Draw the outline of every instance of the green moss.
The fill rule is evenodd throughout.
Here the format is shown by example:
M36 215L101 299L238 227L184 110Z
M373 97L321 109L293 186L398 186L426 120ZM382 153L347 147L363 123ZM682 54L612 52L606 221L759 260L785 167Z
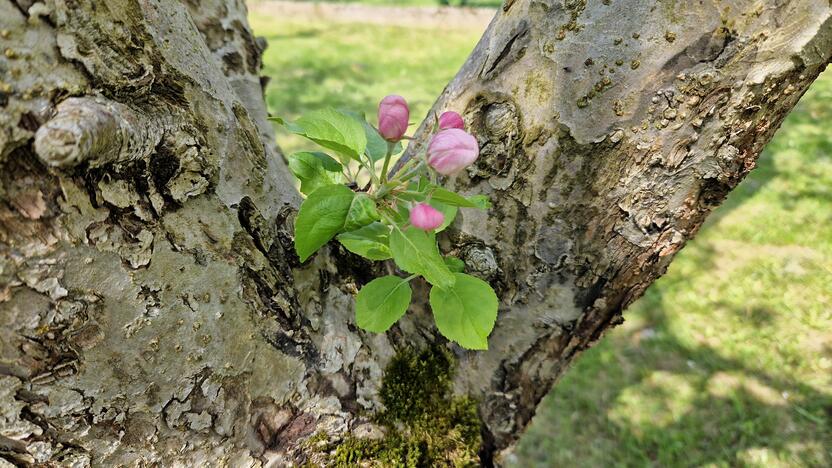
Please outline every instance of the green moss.
M305 441L306 447L310 448L314 448L320 444L324 442L328 441L328 437L326 433L322 431L319 431Z
M475 401L466 397L455 397L451 395L451 384L453 373L453 360L445 349L434 347L417 353L407 349L395 356L387 367L379 395L387 410L374 416L376 422L386 427L387 435L380 439L348 437L337 446L332 457L332 462L337 466L352 466L359 463L366 463L372 466L424 467L431 466L460 467L475 466L479 464L478 452L481 444L480 423Z
M445 350L429 349L417 354L409 350L403 351L393 358L387 368L380 392L380 397L386 408L386 417L407 422L411 422L416 418L425 414L430 407L437 403L441 403L450 386L452 360Z
M404 437L397 433L379 440L350 437L344 440L336 449L333 459L335 466L354 466L360 463L367 463L380 466L415 467L428 466L432 465L427 457L427 447L424 441L414 440Z

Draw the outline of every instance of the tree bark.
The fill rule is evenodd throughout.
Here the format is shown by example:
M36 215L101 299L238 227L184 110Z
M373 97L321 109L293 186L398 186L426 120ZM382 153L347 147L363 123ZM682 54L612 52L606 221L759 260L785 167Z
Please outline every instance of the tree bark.
M409 314L384 336L362 332L353 323L352 293L390 265L371 265L333 245L302 265L293 252L291 225L299 201L268 126L259 73L263 44L252 36L241 0L48 0L0 0L0 108L0 464L135 465L271 465L348 463L362 457L345 449L352 442L377 456L386 438L406 439L419 431L409 399L431 403L419 413L433 415L444 405L456 412L445 420L456 441L436 463L469 462L472 449L484 465L500 463L532 416L537 404L573 359L621 319L622 311L657 278L714 207L751 170L760 151L832 55L832 8L826 0L685 2L634 0L507 1L433 109L459 109L480 141L481 157L475 167L452 182L463 192L489 194L495 206L486 214L465 212L442 241L443 250L463 257L470 272L491 282L501 299L500 315L487 352L469 352L446 343L436 331L421 287ZM470 403L479 435L471 438L462 422ZM425 144L424 127L409 151ZM426 364L448 367L438 376Z

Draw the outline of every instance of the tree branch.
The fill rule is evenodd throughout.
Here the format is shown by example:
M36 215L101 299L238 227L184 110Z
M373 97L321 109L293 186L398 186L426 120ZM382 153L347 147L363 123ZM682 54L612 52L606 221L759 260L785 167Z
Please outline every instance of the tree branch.
M502 298L501 312L487 353L465 353L457 379L457 392L479 396L492 452L508 449L534 413L537 403L576 356L622 319L620 314L666 269L674 254L696 233L704 219L744 177L787 113L830 60L832 35L831 5L807 0L760 7L752 2L736 1L722 9L710 4L688 4L684 10L667 10L647 1L611 2L518 1L505 4L453 81L446 88L428 115L446 110L460 111L480 142L481 155L477 165L456 180L456 189L466 193L488 193L495 205L487 215L465 212L450 234L451 248L459 250L468 263L486 253L495 260L486 274ZM408 150L409 156L424 147L428 125L423 123Z

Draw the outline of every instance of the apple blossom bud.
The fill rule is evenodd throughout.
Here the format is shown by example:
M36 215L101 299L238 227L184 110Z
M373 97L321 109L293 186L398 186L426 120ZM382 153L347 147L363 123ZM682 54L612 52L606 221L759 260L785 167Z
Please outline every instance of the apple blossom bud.
M410 224L416 228L428 231L438 228L444 221L444 215L433 207L426 203L417 203L410 211Z
M445 175L454 175L475 161L479 154L479 148L477 140L471 135L460 129L452 128L441 131L434 135L427 149L428 164L439 173Z
M378 113L379 132L387 141L396 141L400 140L407 130L409 118L409 109L407 103L403 97L396 95L388 95L380 101Z
M442 130L453 128L464 129L464 122L461 116L457 112L451 111L446 111L440 115L438 120L439 128Z

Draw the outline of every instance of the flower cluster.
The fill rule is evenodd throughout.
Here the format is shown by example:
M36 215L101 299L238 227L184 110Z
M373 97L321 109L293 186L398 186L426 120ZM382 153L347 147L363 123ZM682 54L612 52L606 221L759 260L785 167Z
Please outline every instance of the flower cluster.
M427 148L426 159L428 166L441 175L454 176L477 159L480 150L476 138L464 130L464 122L459 113L447 110L438 117L436 127L438 132L433 135ZM409 108L404 98L397 95L389 95L380 102L378 112L379 132L387 141L396 142L404 137L408 126ZM441 212L427 203L422 202L415 205L410 211L410 222L412 226L427 231L436 229L444 223L445 217Z
M488 337L496 320L498 301L493 289L483 280L464 273L465 265L461 259L440 253L435 236L452 223L460 208L488 209L488 199L482 195L464 196L442 187L440 180L454 177L477 160L480 148L475 137L466 132L463 116L450 110L436 117L426 150L400 163L398 170L390 171L391 160L403 151L402 141L407 139L410 111L405 98L391 94L380 101L378 108L378 124L375 128L360 114L332 109L317 111L291 122L275 119L288 130L307 138L330 152L300 152L289 156L289 167L300 182L300 190L307 196L300 208L295 224L295 247L301 261L305 261L334 237L348 251L374 261L392 259L400 270L411 275L404 277L390 275L375 279L361 288L356 297L356 325L371 332L384 332L407 312L412 294L409 282L420 276L431 285L430 304L439 331L449 339L468 349L486 349Z

